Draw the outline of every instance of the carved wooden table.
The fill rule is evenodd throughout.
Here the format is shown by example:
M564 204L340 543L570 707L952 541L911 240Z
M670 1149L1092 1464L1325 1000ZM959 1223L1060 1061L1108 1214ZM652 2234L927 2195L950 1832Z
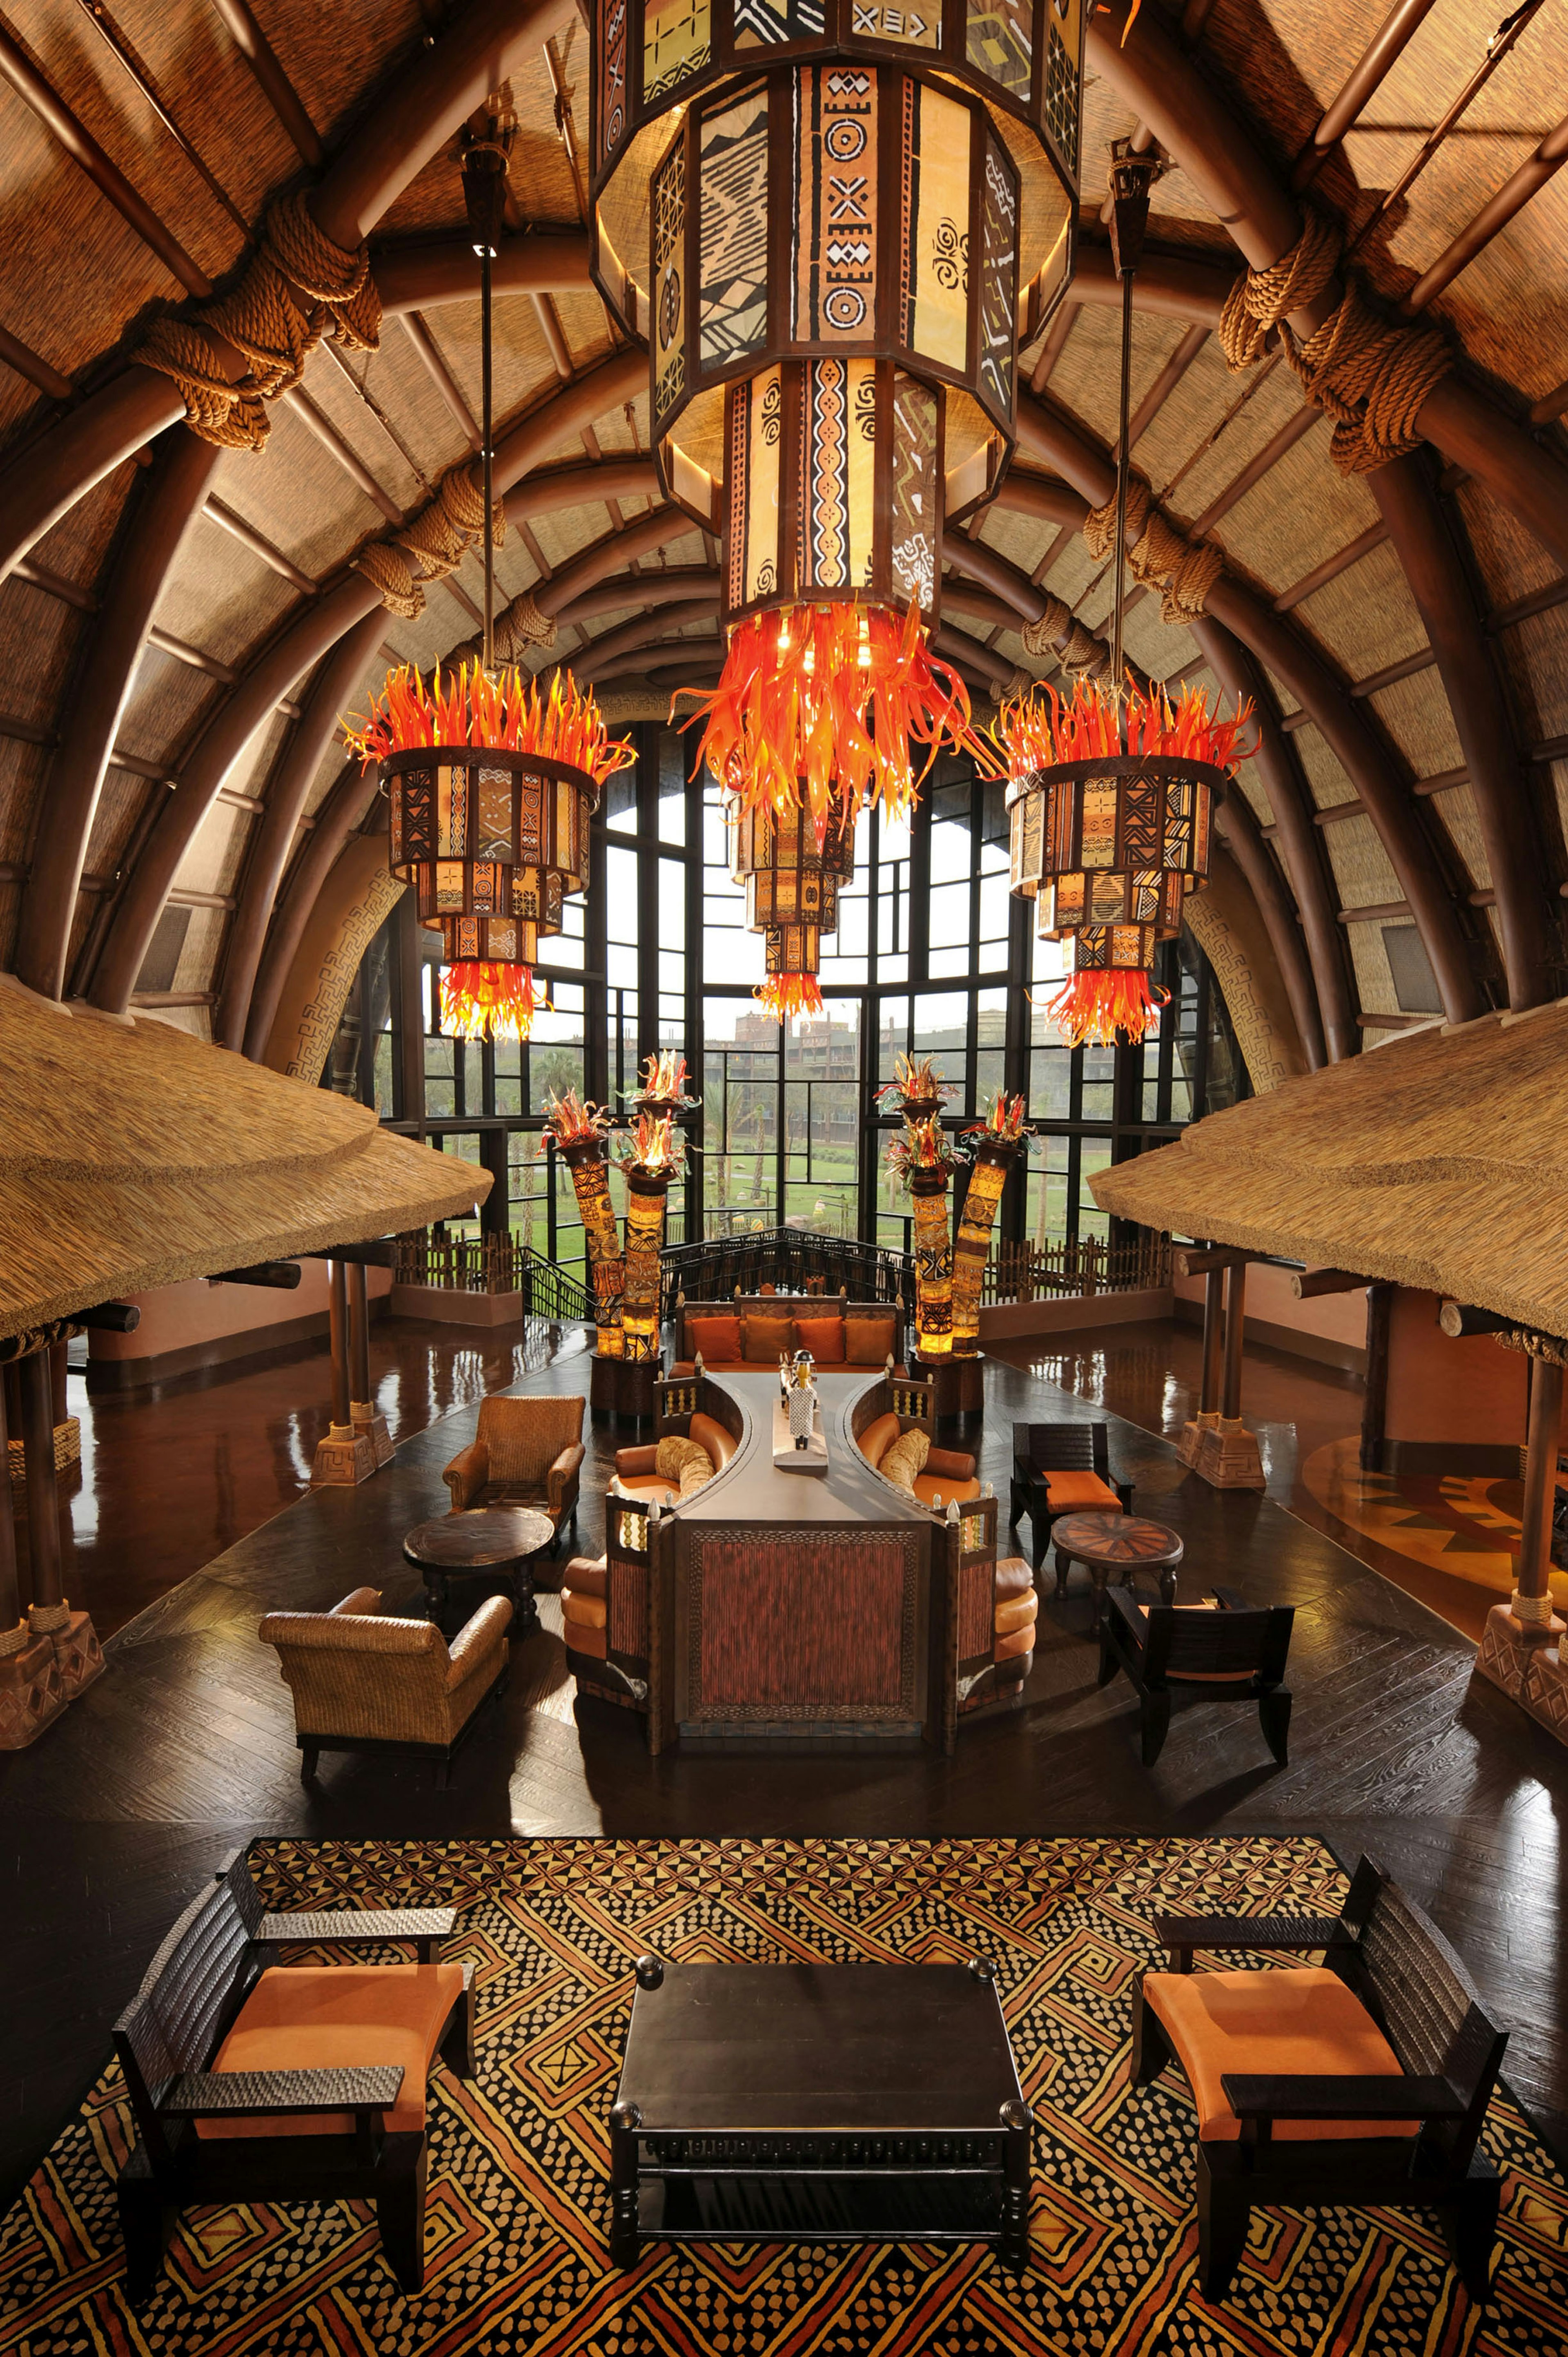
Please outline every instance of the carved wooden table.
M549 1515L526 1508L482 1508L443 1516L417 1526L404 1539L404 1555L423 1573L430 1616L448 1637L456 1634L489 1593L510 1595L516 1611L511 1636L523 1639L539 1625L528 1559L552 1542L555 1528Z
M1027 2264L1032 2115L1022 2095L991 1964L979 1957L965 1964L686 1964L640 1957L617 2099L611 2112L611 2262L631 2267L645 2240L981 2243L1020 2273Z
M1065 1595L1070 1562L1081 1562L1090 1572L1097 1599L1102 1601L1108 1580L1114 1572L1122 1587L1131 1586L1135 1571L1156 1572L1163 1603L1174 1606L1177 1589L1176 1569L1183 1558L1184 1543L1176 1532L1149 1519L1124 1514L1082 1512L1059 1517L1051 1526L1050 1537L1056 1555L1056 1596Z

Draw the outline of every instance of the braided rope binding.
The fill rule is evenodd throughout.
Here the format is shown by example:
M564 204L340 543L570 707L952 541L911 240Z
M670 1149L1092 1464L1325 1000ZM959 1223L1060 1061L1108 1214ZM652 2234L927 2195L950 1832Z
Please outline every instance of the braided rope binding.
M1115 544L1116 500L1114 496L1101 507L1090 511L1082 525L1083 538L1091 556L1101 562L1112 555ZM1131 548L1142 535L1153 503L1153 491L1147 480L1134 472L1129 476L1126 521L1127 545Z
M496 654L501 661L512 661L532 647L549 649L554 648L558 635L556 618L541 610L531 589L514 599L494 623L494 640Z

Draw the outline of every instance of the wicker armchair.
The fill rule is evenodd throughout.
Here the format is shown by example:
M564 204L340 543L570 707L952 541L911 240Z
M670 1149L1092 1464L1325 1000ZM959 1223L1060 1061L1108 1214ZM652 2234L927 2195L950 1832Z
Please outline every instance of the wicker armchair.
M380 1592L363 1587L326 1613L273 1613L262 1620L258 1632L280 1655L281 1675L293 1693L302 1781L312 1780L321 1750L407 1753L435 1760L436 1787L446 1786L451 1760L485 1699L504 1687L508 1661L507 1630L515 1610L510 1598L491 1597L481 1605L450 1645L428 1620L380 1616Z
M525 1506L549 1513L558 1538L561 1526L569 1517L575 1527L580 1470L585 1456L582 1435L586 1401L581 1396L530 1395L489 1397L481 1404L475 1440L443 1469L455 1512L498 1506Z
M1478 2303L1487 2297L1499 2202L1498 2172L1477 2144L1508 2039L1482 2012L1461 1963L1425 1915L1372 1860L1362 1857L1338 1917L1156 1918L1155 1930L1175 1969L1142 1973L1133 1989L1131 2084L1143 2088L1173 2061L1189 2083L1198 2117L1196 2176L1200 2287L1206 2299L1222 2299L1245 2247L1251 2208L1406 2207L1436 2212L1466 2292ZM1195 1950L1223 1953L1323 1952L1323 1965L1192 1973Z
M155 2289L175 2217L186 2206L298 2201L374 2202L386 2261L408 2294L424 2285L426 2079L438 2056L458 2077L474 2077L474 1964L443 1962L440 1948L457 1921L452 1908L264 1914L242 1854L191 1903L165 1939L113 2035L137 2134L116 2186L131 2303L140 2305ZM328 1944L374 1948L392 1941L414 1945L414 1964L278 1964L278 1950Z

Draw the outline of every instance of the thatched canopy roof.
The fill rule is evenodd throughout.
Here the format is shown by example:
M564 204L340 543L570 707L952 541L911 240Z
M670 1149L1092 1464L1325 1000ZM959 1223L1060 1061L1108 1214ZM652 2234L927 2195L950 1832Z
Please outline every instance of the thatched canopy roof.
M1092 1178L1095 1200L1112 1213L1184 1234L1439 1292L1556 1335L1568 1335L1568 1000L1519 1019L1487 1018L1452 1031L1439 1026L1398 1039L1378 1051L1302 1078L1203 1120L1174 1144Z
M0 990L0 1071L4 1075L5 1150L0 1167L0 1338L127 1293L402 1231L471 1208L491 1181L476 1167L383 1132L372 1111L209 1046L154 1017L123 1028L99 1017L48 1008L15 988Z

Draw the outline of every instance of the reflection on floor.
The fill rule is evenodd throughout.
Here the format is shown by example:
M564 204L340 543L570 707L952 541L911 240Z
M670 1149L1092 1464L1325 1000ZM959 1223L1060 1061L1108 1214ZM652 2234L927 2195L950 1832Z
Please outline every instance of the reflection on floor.
M219 1368L141 1390L89 1396L82 1373L69 1376L69 1409L81 1420L81 1462L61 1481L66 1593L91 1611L101 1638L106 1636L274 1516L307 1490L314 1451L329 1426L329 1361L325 1340L262 1362ZM504 1331L384 1318L371 1326L371 1388L395 1444L494 1391L507 1388L553 1357L552 1329L538 1322Z
M1268 1348L1247 1345L1241 1394L1244 1418L1257 1435L1270 1497L1308 1524L1324 1533L1478 1642L1487 1609L1513 1588L1522 1496L1519 1480L1362 1474L1359 1458L1363 1383L1359 1376ZM1196 1408L1200 1375L1200 1338L1197 1329L1170 1320L1114 1326L999 1344L989 1352L1173 1441ZM1552 1587L1560 1602L1568 1602L1568 1575L1557 1574Z

